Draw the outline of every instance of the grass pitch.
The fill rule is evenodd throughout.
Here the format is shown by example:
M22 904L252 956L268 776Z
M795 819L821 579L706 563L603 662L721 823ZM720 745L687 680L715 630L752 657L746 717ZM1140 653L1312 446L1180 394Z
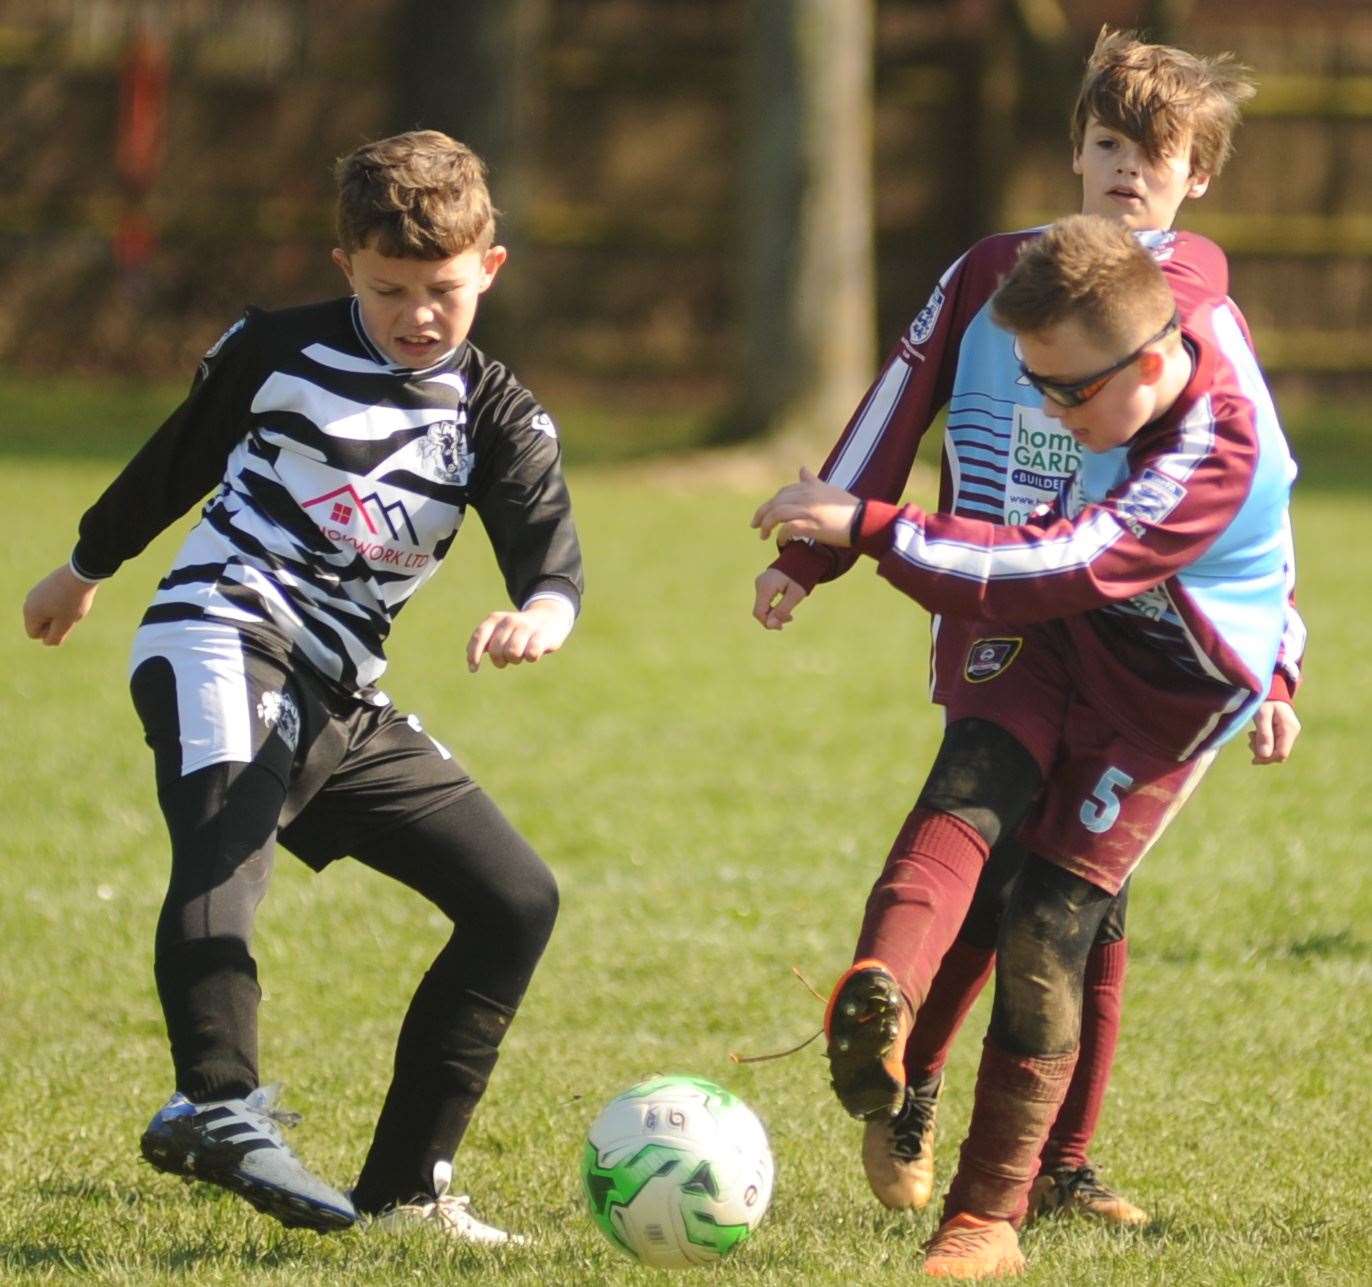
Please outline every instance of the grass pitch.
M859 1129L833 1104L817 1045L786 1061L736 1068L727 1052L777 1050L818 1027L821 1008L788 973L794 963L824 989L847 962L866 890L932 758L939 722L924 700L925 616L862 568L814 596L784 634L765 634L750 621L751 581L766 553L745 526L759 494L687 467L573 470L589 583L585 615L566 652L532 668L467 675L460 653L473 624L503 596L477 521L396 628L387 690L464 760L553 865L564 891L562 920L459 1161L457 1183L485 1219L535 1235L536 1249L479 1253L429 1239L289 1233L233 1197L157 1174L137 1160L137 1134L171 1088L149 957L166 864L149 763L125 690L129 635L180 534L169 535L101 590L95 611L62 650L42 650L21 636L18 607L27 586L67 554L78 514L115 471L115 460L34 450L12 437L0 481L10 540L0 579L11 626L1 634L0 807L0 1279L131 1283L656 1282L601 1240L583 1209L576 1169L584 1128L609 1096L652 1072L689 1072L725 1082L767 1123L779 1167L774 1207L759 1232L716 1277L743 1284L910 1283L935 1215L892 1216L868 1198L858 1159ZM1119 1234L1078 1222L1046 1223L1026 1235L1031 1284L1372 1283L1372 883L1367 879L1369 678L1365 598L1372 576L1366 495L1317 462L1296 506L1303 604L1313 632L1300 747L1287 767L1254 769L1233 745L1140 871L1131 905L1132 964L1119 1062L1094 1154L1104 1176L1155 1214L1149 1229ZM367 1143L407 996L444 932L407 892L346 861L317 878L283 853L259 921L264 1073L306 1117L292 1140L306 1161L340 1185L350 1184ZM939 1133L939 1180L947 1183L967 1115L984 999L955 1055Z

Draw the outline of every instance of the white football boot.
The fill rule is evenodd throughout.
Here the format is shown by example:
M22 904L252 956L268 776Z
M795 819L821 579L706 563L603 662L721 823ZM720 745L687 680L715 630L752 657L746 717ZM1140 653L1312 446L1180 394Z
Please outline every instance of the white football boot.
M471 1212L469 1195L449 1195L452 1171L451 1163L441 1161L435 1164L433 1174L435 1198L421 1200L392 1207L367 1221L368 1227L389 1232L397 1232L413 1227L427 1227L460 1241L475 1245L527 1245L530 1240L524 1235L510 1233L480 1221Z
M178 1091L155 1115L140 1140L143 1157L157 1169L193 1180L200 1180L228 1189L288 1227L306 1227L323 1233L350 1227L358 1216L349 1199L307 1170L282 1139L280 1127L297 1125L300 1116L276 1107L280 1087L275 1085L254 1090L247 1097L195 1104Z

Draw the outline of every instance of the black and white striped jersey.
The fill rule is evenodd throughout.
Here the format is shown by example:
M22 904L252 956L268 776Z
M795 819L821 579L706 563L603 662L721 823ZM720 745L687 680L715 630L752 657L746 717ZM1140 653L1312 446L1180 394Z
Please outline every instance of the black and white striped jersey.
M205 356L188 396L82 518L71 567L86 580L107 578L218 484L145 615L143 624L208 619L232 623L275 655L300 657L351 692L372 686L385 668L384 645L395 615L445 558L469 505L482 517L512 601L520 607L543 595L560 596L579 609L583 568L552 419L503 366L467 342L429 369L394 367L368 339L353 298L277 312L250 309Z

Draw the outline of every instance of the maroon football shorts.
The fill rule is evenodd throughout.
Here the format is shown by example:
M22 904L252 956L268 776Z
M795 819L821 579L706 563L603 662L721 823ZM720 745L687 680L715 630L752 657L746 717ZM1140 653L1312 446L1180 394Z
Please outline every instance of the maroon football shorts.
M1055 623L971 632L959 674L943 675L948 723L965 718L983 719L1009 732L1033 755L1045 777L1044 788L1018 836L1034 853L1115 894L1195 788L1214 757L1213 750L1183 762L1153 754L1122 737L1087 701L1074 682L1074 668L1080 663L1065 634Z

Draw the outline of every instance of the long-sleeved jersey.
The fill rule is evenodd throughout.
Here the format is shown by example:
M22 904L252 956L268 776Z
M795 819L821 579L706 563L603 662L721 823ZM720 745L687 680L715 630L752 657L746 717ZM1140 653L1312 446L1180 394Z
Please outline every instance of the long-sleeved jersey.
M250 309L205 356L188 396L82 518L71 567L88 581L108 577L218 484L144 616L143 624L205 619L229 622L275 656L303 658L322 675L350 691L369 688L385 670L384 644L396 614L444 560L469 505L481 515L514 604L553 594L579 609L583 569L553 421L505 367L466 342L430 369L413 370L392 365L366 335L354 298L277 312Z
M1042 411L1040 397L1020 374L1010 334L992 322L988 305L1003 275L1013 266L1022 242L1040 233L1041 228L984 238L950 267L899 342L820 470L821 477L863 498L893 503L905 489L919 443L938 412L947 406L938 508L944 513L1016 525L1056 501L1083 457L1073 437ZM1158 261L1184 316L1203 302L1220 299L1245 343L1248 331L1239 311L1226 297L1229 271L1222 250L1208 239L1188 232L1156 231L1137 234ZM808 589L849 569L855 553L797 541L783 548L774 565ZM971 635L967 624L953 616L937 616L934 621L933 691L943 701L960 670ZM1292 606L1271 692L1288 697L1299 680L1298 663L1304 648L1304 627ZM1287 532L1287 576L1295 575ZM1250 352L1245 369L1261 384Z
M1132 741L1180 760L1213 748L1234 734L1266 695L1287 615L1289 557L1288 496L1295 469L1256 361L1227 300L1219 298L1184 304L1182 336L1195 362L1189 382L1172 407L1119 449L1084 455L1055 512L1041 523L1013 526L870 501L864 511L859 540L860 549L879 558L879 573L932 609L967 619L1020 623L1058 619L1072 647L1076 681L1090 702Z

